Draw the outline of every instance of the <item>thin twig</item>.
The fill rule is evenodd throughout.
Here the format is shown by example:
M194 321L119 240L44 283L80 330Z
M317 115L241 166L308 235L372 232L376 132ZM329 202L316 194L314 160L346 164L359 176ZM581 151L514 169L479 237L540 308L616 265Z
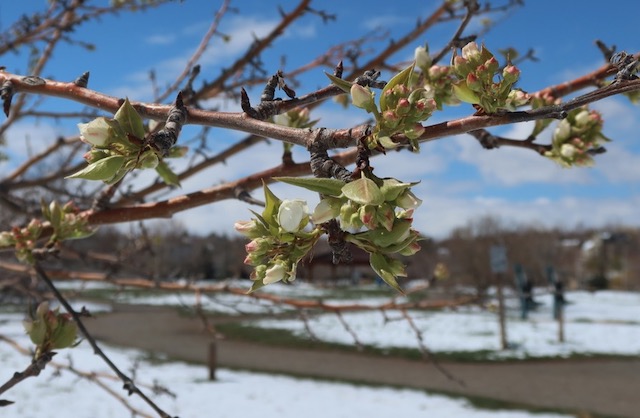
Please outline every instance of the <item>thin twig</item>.
M346 321L340 311L336 311L335 313L343 327L351 336L353 339L358 351L362 351L364 350L364 346L360 341L356 333Z
M423 339L422 331L418 329L414 322L412 317L408 313L406 309L401 309L400 311L407 322L411 328L414 332L418 341L419 349L423 356L425 360L429 361L438 371L450 380L464 387L467 385L461 380L452 375L448 370L441 365L437 359L426 346Z
M39 279L43 281L52 292L60 303L72 317L84 337L93 349L95 354L99 356L120 379L124 383L123 387L130 395L135 393L153 409L161 418L171 418L171 416L165 412L157 405L135 384L133 380L122 372L101 349L98 345L96 341L85 326L80 316L72 307L63 295L59 291L37 260L32 266Z

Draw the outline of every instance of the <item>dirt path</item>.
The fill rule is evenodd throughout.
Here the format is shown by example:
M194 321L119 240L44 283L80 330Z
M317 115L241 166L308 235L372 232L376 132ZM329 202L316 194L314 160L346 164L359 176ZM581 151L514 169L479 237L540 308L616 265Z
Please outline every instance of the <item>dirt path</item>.
M464 395L473 395L537 406L585 411L621 417L640 417L640 359L633 361L612 360L499 363L443 363L447 370L465 383L463 387L445 377L431 364L396 358L384 358L336 351L292 349L228 340L219 340L217 348L219 366L316 377L348 380L454 392ZM174 310L162 307L117 306L112 313L102 315L86 323L97 338L115 345L137 348L171 356L185 361L205 363L211 336L203 331L202 323L197 319L181 316Z

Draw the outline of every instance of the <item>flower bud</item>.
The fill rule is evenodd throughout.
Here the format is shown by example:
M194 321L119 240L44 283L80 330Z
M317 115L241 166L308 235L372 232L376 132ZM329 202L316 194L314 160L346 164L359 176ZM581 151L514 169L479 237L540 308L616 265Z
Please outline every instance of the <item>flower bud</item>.
M8 247L13 245L15 241L13 234L7 231L2 231L4 232L0 232L0 248L4 247Z
M302 229L308 220L308 209L305 201L298 199L288 200L290 199L284 199L281 204L278 211L278 223L283 230L287 232L297 232Z
M97 147L104 147L109 144L110 128L104 117L100 117L88 123L82 123L77 125L80 131L80 137L82 141Z
M420 46L415 49L414 54L414 58L417 66L424 70L428 69L431 65L432 61L431 57L429 56L428 49L422 46Z
M470 42L462 48L462 57L463 57L468 60L471 60L479 58L480 54L480 52L476 43L474 42Z
M554 142L561 143L567 140L571 134L571 126L569 122L565 119L559 122L554 132L553 139Z
M274 283L283 280L287 276L287 272L284 266L278 263L267 269L264 276L263 281L265 285Z
M518 79L520 74L520 70L516 67L512 65L507 65L503 70L503 77L504 81L510 84L511 84L515 83Z
M560 149L560 153L564 158L568 159L572 159L576 153L576 149L573 145L566 143L562 145Z
M576 126L581 127L583 127L587 125L590 121L590 115L589 111L585 109L585 110L580 111L575 117Z
M373 93L369 89L358 84L353 84L351 88L350 92L352 99L353 104L357 107L367 110L367 112L372 112L375 107L375 103L373 97Z

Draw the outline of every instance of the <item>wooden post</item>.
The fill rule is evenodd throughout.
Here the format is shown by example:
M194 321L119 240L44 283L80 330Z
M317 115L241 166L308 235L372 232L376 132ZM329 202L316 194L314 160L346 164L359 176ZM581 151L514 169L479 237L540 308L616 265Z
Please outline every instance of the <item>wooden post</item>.
M209 380L216 380L217 356L217 345L215 340L210 343L208 349L208 358Z
M499 322L500 328L500 337L501 349L504 350L508 348L508 343L506 331L506 326L505 307L504 300L503 281L501 273L495 273L495 279L497 291L498 305Z
M558 340L561 344L565 341L564 330L564 320L563 307L561 306L558 313L557 317L558 325Z
M508 264L506 252L506 248L502 245L492 245L490 248L490 264L494 279L494 283L496 287L498 302L498 308L500 331L500 337L501 349L506 350L508 347L508 343L506 329L506 323L504 299L503 283L504 281L503 275L507 273L508 269Z

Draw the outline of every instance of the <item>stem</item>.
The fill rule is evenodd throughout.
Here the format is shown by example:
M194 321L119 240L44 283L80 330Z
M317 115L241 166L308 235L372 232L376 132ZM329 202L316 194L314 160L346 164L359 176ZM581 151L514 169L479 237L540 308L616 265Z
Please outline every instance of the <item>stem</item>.
M72 317L76 323L79 329L90 345L93 349L95 354L99 356L114 372L124 384L123 388L131 395L135 393L149 405L161 418L170 418L172 417L161 409L136 386L132 379L123 373L110 359L101 349L98 345L96 341L85 326L80 316L71 306L64 296L58 290L41 266L39 262L35 262L33 266L37 276L47 285L60 303Z

